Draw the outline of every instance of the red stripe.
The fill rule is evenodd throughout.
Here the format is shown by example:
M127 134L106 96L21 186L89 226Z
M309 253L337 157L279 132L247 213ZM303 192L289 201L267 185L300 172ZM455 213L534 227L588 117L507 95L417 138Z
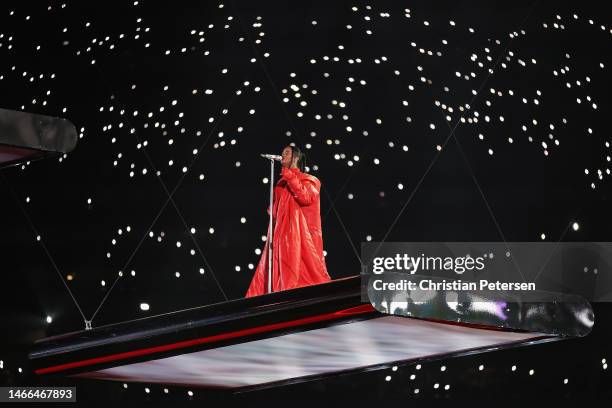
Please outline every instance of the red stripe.
M362 314L375 311L371 304L364 304L359 306L330 313L300 319L261 326L195 339L178 342L170 344L135 350L121 353L114 354L38 369L34 371L37 374L47 374L90 365L110 362L177 349L203 344L241 337L254 334L269 332L274 330L341 318L347 316Z

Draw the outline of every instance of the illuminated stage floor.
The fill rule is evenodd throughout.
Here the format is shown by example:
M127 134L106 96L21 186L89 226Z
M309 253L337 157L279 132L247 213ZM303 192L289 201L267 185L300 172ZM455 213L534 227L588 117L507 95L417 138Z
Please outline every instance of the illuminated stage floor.
M519 344L545 336L537 333L518 333L494 330L479 329L392 316L386 316L362 321L339 325L192 353L105 369L78 375L84 377L119 381L189 385L187 386L241 387L258 385L364 368L389 364L396 361L417 360L429 357Z
M386 315L375 310L371 304L362 304L360 276L356 276L323 284L246 299L242 299L95 328L39 340L28 357L38 375L63 375L119 381L244 390L292 383L345 373L388 367L400 362L419 361L494 350L560 339L548 334L512 330Z

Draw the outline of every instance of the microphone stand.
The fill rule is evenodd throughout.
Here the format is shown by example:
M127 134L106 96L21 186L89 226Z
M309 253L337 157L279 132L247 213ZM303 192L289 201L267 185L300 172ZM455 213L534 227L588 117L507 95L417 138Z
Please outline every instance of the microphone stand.
M272 282L272 263L273 241L273 201L274 179L274 160L270 158L270 191L269 222L268 237L267 241L268 247L268 272L267 289L267 293L272 293L273 289Z

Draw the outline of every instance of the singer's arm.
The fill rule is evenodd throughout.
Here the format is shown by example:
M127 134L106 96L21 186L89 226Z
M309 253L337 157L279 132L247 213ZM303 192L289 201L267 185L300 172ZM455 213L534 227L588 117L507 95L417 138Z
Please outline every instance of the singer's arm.
M319 194L320 193L319 188L313 181L306 179L301 181L295 173L286 168L282 168L282 176L287 182L290 191L300 206L305 206L310 205Z

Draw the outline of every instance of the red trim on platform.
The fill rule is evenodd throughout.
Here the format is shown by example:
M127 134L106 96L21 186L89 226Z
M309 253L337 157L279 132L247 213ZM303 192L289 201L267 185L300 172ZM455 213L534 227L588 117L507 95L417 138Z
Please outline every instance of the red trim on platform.
M95 364L111 362L146 355L189 347L209 343L242 337L254 334L269 332L274 330L298 326L313 323L338 319L343 317L373 312L375 311L374 307L370 304L364 304L355 307L315 316L289 321L260 326L206 337L178 342L170 344L152 347L78 361L34 370L35 374L47 374Z

